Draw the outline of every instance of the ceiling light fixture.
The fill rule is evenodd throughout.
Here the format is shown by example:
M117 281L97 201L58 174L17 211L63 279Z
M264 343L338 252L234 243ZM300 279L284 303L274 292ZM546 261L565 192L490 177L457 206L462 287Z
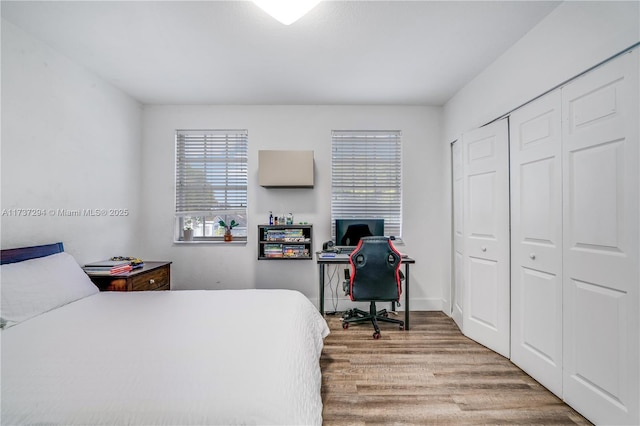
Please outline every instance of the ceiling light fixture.
M297 20L314 8L321 0L253 0L254 3L273 17L285 25L289 25Z

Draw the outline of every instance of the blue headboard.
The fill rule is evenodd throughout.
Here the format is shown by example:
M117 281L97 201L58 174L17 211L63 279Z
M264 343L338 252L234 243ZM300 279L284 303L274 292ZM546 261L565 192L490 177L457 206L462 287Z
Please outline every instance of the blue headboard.
M63 243L61 242L51 244L2 250L0 252L0 264L6 264L19 262L31 259L43 257L62 252L64 251Z

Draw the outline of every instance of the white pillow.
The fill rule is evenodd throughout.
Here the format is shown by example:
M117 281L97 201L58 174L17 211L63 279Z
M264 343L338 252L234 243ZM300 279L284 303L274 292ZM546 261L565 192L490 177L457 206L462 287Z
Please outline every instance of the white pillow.
M7 328L20 322L87 296L97 293L98 289L80 267L72 256L63 252L48 256L0 266L1 303L0 314L0 324Z

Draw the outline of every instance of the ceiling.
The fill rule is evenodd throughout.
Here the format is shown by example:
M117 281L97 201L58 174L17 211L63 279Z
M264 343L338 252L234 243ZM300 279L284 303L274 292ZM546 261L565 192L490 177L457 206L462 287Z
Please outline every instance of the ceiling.
M308 14L290 26L282 25L249 1L3 1L1 5L2 17L145 104L328 104L442 105L467 83L515 43L561 2L551 1L323 1Z

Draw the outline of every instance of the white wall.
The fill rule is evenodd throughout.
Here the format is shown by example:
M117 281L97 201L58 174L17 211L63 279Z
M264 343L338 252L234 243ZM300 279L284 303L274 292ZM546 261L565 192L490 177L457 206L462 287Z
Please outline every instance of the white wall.
M315 302L317 298L318 273L315 261L283 261L257 260L257 225L267 223L270 209L276 214L292 212L296 221L306 221L313 224L314 250L320 250L323 241L330 239L331 129L402 129L403 163L403 222L405 246L400 249L417 258L417 264L411 268L411 296L414 309L441 309L441 287L447 277L446 264L449 253L441 248L449 235L441 223L446 222L441 205L444 201L441 158L446 147L441 142L441 109L432 107L372 106L146 106L143 115L143 191L142 195L144 223L139 235L145 244L141 254L148 259L172 259L172 287L178 289L205 288L291 288L300 290ZM202 129L231 128L249 129L249 235L247 245L210 244L206 245L173 244L175 129ZM257 184L257 152L262 149L293 149L314 150L315 184L314 189L266 189ZM327 309L332 309L328 300Z
M561 4L519 41L448 101L444 108L444 140L449 144L462 133L480 126L512 110L640 41L640 1L569 1Z
M1 220L1 246L7 248L63 241L66 250L75 256L79 263L97 260L119 253L129 255L137 244L136 226L139 215L141 128L141 107L137 102L9 23L2 20L2 85L1 206L3 213ZM87 209L129 209L129 214L124 217L84 216L60 217L58 209L78 210ZM47 216L34 217L13 216L13 209L41 209Z
M635 1L624 2L604 1L597 2L569 1L561 4L540 23L446 103L443 110L443 138L440 142L448 146L443 152L444 193L448 195L448 200L441 205L450 212L451 200L451 158L449 144L466 131L479 127L513 110L556 86L585 71L640 41L640 3ZM449 299L449 284L442 291L444 299ZM447 225L450 229L451 217L449 212Z
M446 196L442 194L442 163L441 108L386 106L140 106L137 102L8 22L2 20L2 209L40 209L48 215L39 217L2 216L1 241L3 248L63 241L66 249L82 263L118 254L173 261L172 276L174 288L297 288L316 302L318 281L316 261L257 261L257 224L266 222L269 210L279 213L293 212L297 221L304 220L314 224L315 250L330 236L330 133L332 129L399 129L403 131L404 250L419 261L411 269L413 309L441 309L441 290L447 277L447 252L442 249L449 237L442 223L446 222L441 205ZM249 239L247 245L174 245L172 241L174 198L174 132L176 128L247 128L250 136ZM314 189L266 189L257 185L257 152L261 149L314 149L316 182ZM99 217L82 215L85 209L129 209L126 217ZM61 217L60 210L80 211L81 216Z

